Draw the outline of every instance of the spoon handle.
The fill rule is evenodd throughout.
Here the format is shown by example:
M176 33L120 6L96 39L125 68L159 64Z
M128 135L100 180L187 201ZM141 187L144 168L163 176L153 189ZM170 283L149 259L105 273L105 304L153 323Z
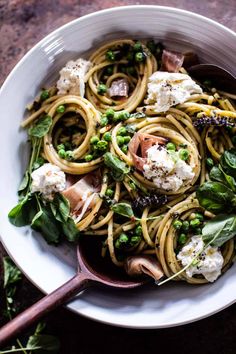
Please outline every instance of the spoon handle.
M74 296L80 291L88 287L91 283L93 279L90 279L82 273L80 272L67 282L60 287L37 302L17 316L12 320L0 329L0 346L2 347L8 341L24 330L32 325L42 317L52 310L59 306L63 304Z

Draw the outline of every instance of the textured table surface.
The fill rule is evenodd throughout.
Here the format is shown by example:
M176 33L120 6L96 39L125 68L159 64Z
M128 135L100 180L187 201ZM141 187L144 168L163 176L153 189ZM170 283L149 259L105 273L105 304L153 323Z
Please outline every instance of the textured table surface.
M210 353L230 354L236 352L236 339L235 335L236 323L236 304L211 317L189 325L170 329L154 330L133 330L113 327L97 323L78 316L62 308L55 311L46 318L48 325L48 332L56 334L60 338L62 345L61 353L66 354L132 353L130 352L142 353L157 352L189 354L201 353L206 354ZM105 8L124 5L141 4L150 4L171 6L193 11L211 18L223 24L236 31L236 0L171 0L147 1L89 0L0 0L0 85L14 66L27 51L42 38L56 28L80 16ZM25 278L17 293L18 303L22 310L39 299L43 295L33 286ZM1 281L0 290L0 325L4 323L1 316L4 306L2 299L3 290ZM0 261L5 253L0 245Z

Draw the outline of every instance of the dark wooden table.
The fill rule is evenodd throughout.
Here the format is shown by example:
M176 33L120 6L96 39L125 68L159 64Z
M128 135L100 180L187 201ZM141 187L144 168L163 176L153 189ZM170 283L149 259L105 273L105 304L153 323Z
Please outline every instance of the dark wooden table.
M56 310L47 317L48 332L55 334L60 338L62 345L61 354L91 354L110 353L115 354L138 353L154 353L152 352L191 354L199 353L206 354L236 354L236 338L235 334L236 324L236 304L229 308L211 317L189 325L170 329L152 330L133 330L113 327L94 322L74 314L63 308ZM236 0L161 0L157 1L107 0L80 0L0 0L0 86L9 72L24 54L37 42L54 29L76 18L91 12L114 6L138 4L151 4L171 6L193 11L211 18L223 24L236 31ZM22 286L18 289L17 296L19 307L25 308L39 299L43 295L24 278ZM0 291L0 325L4 323L1 316L4 306L2 299L3 288L1 284ZM0 245L0 260L5 252Z

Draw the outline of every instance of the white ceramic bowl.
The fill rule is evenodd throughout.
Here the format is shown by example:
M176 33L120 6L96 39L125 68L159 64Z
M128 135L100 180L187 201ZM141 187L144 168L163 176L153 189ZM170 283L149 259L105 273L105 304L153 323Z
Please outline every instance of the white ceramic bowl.
M75 58L96 47L100 42L119 37L156 37L174 50L194 49L203 61L219 64L235 73L234 61L236 56L235 33L211 20L192 13L167 7L149 6L131 6L110 9L85 16L62 27L50 34L34 47L18 64L7 79L0 92L1 122L0 138L2 150L1 159L0 208L0 223L2 242L13 259L30 280L45 293L51 292L74 275L76 268L76 259L74 250L67 247L49 247L39 235L31 232L28 228L16 228L9 223L7 217L8 212L17 202L16 190L27 162L26 133L18 128L23 118L26 104L32 100L39 91L43 84L47 84L55 78L59 70L69 58ZM236 299L236 265L212 285L194 286L174 282L160 288L156 286L130 291L118 291L106 289L90 289L79 295L68 307L77 313L106 323L135 328L156 328L180 325L208 316L234 303Z

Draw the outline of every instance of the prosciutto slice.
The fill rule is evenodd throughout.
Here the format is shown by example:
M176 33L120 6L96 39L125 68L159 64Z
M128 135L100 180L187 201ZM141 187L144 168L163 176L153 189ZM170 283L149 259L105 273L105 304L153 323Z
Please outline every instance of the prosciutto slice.
M144 133L135 133L129 144L128 148L131 155L136 168L137 169L141 171L143 171L143 167L146 162L147 154L147 150L153 146L154 145L158 145L156 144L162 145L166 144L168 140L165 138L152 135ZM141 156L138 156L138 151L140 147L141 152Z
M156 281L161 279L164 275L163 271L157 259L149 255L138 255L136 256L131 256L126 259L125 265L125 269L128 275L135 277L141 276L143 275L147 275L155 279Z
M70 203L71 213L76 215L78 217L82 209L84 215L88 208L93 206L96 200L96 194L100 191L101 187L101 177L100 173L96 171L97 172L90 173L86 175L78 181L74 183L72 178L68 178L69 187L61 193L68 199ZM87 202L89 199L89 203ZM86 208L83 207L86 206Z
M163 50L163 52L161 60L161 66L160 70L162 71L171 72L179 72L179 70L183 64L184 60L184 55L181 53L173 51Z
M118 79L113 81L110 88L109 89L109 93L110 97L128 97L129 87L128 81L125 79Z

